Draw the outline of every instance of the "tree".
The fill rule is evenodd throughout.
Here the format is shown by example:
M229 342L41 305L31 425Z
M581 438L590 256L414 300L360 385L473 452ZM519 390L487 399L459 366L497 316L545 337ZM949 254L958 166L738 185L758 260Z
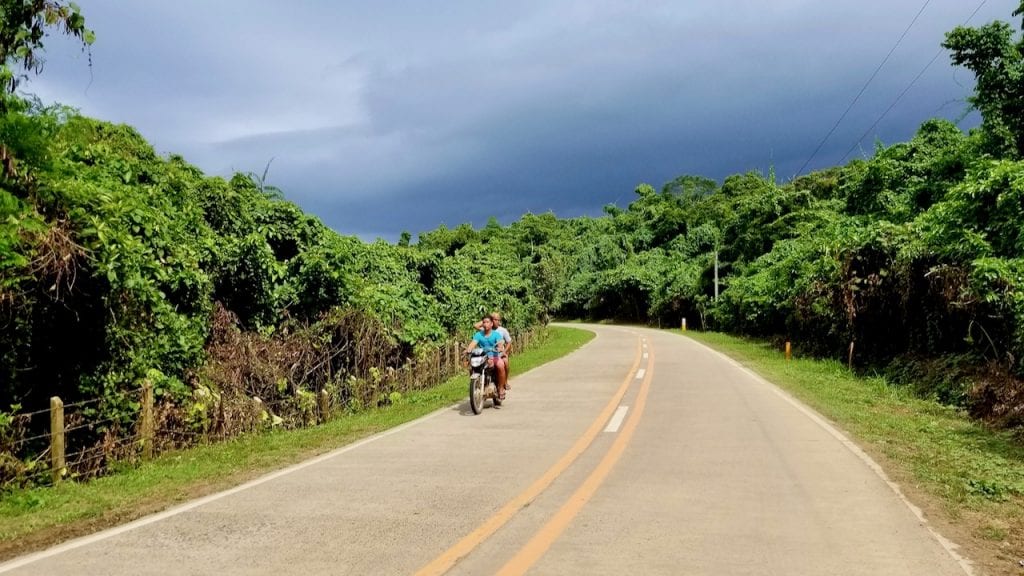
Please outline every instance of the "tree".
M95 37L93 32L85 27L85 20L76 4L72 2L65 4L51 0L0 0L0 81L7 93L14 93L24 75L18 75L13 68L20 64L23 69L37 74L41 72L44 61L38 54L44 49L43 41L47 28L56 27L62 32L81 40L84 48L91 45Z
M1009 155L1018 158L1024 156L1024 41L1015 40L1011 26L1007 22L997 21L978 28L959 26L947 34L943 47L951 50L953 63L968 68L976 75L975 93L968 100L983 116L983 129L991 151L1001 156ZM1024 0L1012 14L1018 16L1024 14Z
M712 194L718 189L717 183L713 180L702 176L694 175L682 175L665 184L662 189L663 194L675 195L680 197L685 200L694 200L703 198Z
M12 105L20 101L12 96L26 74L18 74L15 70L19 64L26 71L41 72L44 61L38 54L44 49L43 40L47 28L56 27L64 33L80 39L86 48L94 42L94 33L85 27L85 20L75 3L64 4L51 0L0 0L0 87L0 117L5 116ZM26 177L20 173L15 155L6 144L0 143L0 178L16 182Z

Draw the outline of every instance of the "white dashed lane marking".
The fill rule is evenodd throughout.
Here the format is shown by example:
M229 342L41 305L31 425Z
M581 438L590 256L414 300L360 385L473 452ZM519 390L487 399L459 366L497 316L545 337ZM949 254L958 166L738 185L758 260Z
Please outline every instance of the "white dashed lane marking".
M610 420L604 431L607 432L617 432L621 425L628 410L628 406L620 406L616 411Z

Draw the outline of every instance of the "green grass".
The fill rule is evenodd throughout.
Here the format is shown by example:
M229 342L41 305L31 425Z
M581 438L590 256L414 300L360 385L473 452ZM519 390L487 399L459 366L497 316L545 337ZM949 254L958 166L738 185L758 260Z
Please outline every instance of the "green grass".
M840 362L798 358L786 362L782 352L767 344L719 334L689 331L686 335L730 356L810 406L842 428L881 463L890 475L904 486L911 495L924 500L925 510L937 510L949 524L961 528L975 540L992 542L1006 554L1024 556L1024 446L1010 432L991 429L954 408L914 396L909 390L891 385L879 377L857 377Z
M127 467L108 476L85 483L68 482L54 487L42 487L5 493L0 500L0 559L60 540L144 515L183 501L228 488L265 473L304 460L417 418L464 399L467 393L465 377L461 375L433 388L408 394L391 406L342 416L318 427L245 436L228 441L164 454L138 467ZM515 376L567 354L594 338L594 334L580 329L552 327L546 340L541 346L517 355L512 359Z

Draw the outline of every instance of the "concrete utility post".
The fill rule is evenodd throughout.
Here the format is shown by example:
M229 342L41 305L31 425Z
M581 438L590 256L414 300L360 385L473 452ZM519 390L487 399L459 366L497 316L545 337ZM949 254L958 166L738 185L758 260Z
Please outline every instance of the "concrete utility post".
M719 294L719 286L718 263L718 251L716 250L714 254L714 299L717 301Z

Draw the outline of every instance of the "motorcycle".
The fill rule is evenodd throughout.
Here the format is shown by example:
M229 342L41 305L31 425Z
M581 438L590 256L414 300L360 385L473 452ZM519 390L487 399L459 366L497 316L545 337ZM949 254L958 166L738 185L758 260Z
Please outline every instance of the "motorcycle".
M488 365L486 352L479 347L470 352L469 361L470 372L469 395L471 408L474 414L480 414L487 399L491 399L494 407L500 406L502 402L499 396L494 367Z

